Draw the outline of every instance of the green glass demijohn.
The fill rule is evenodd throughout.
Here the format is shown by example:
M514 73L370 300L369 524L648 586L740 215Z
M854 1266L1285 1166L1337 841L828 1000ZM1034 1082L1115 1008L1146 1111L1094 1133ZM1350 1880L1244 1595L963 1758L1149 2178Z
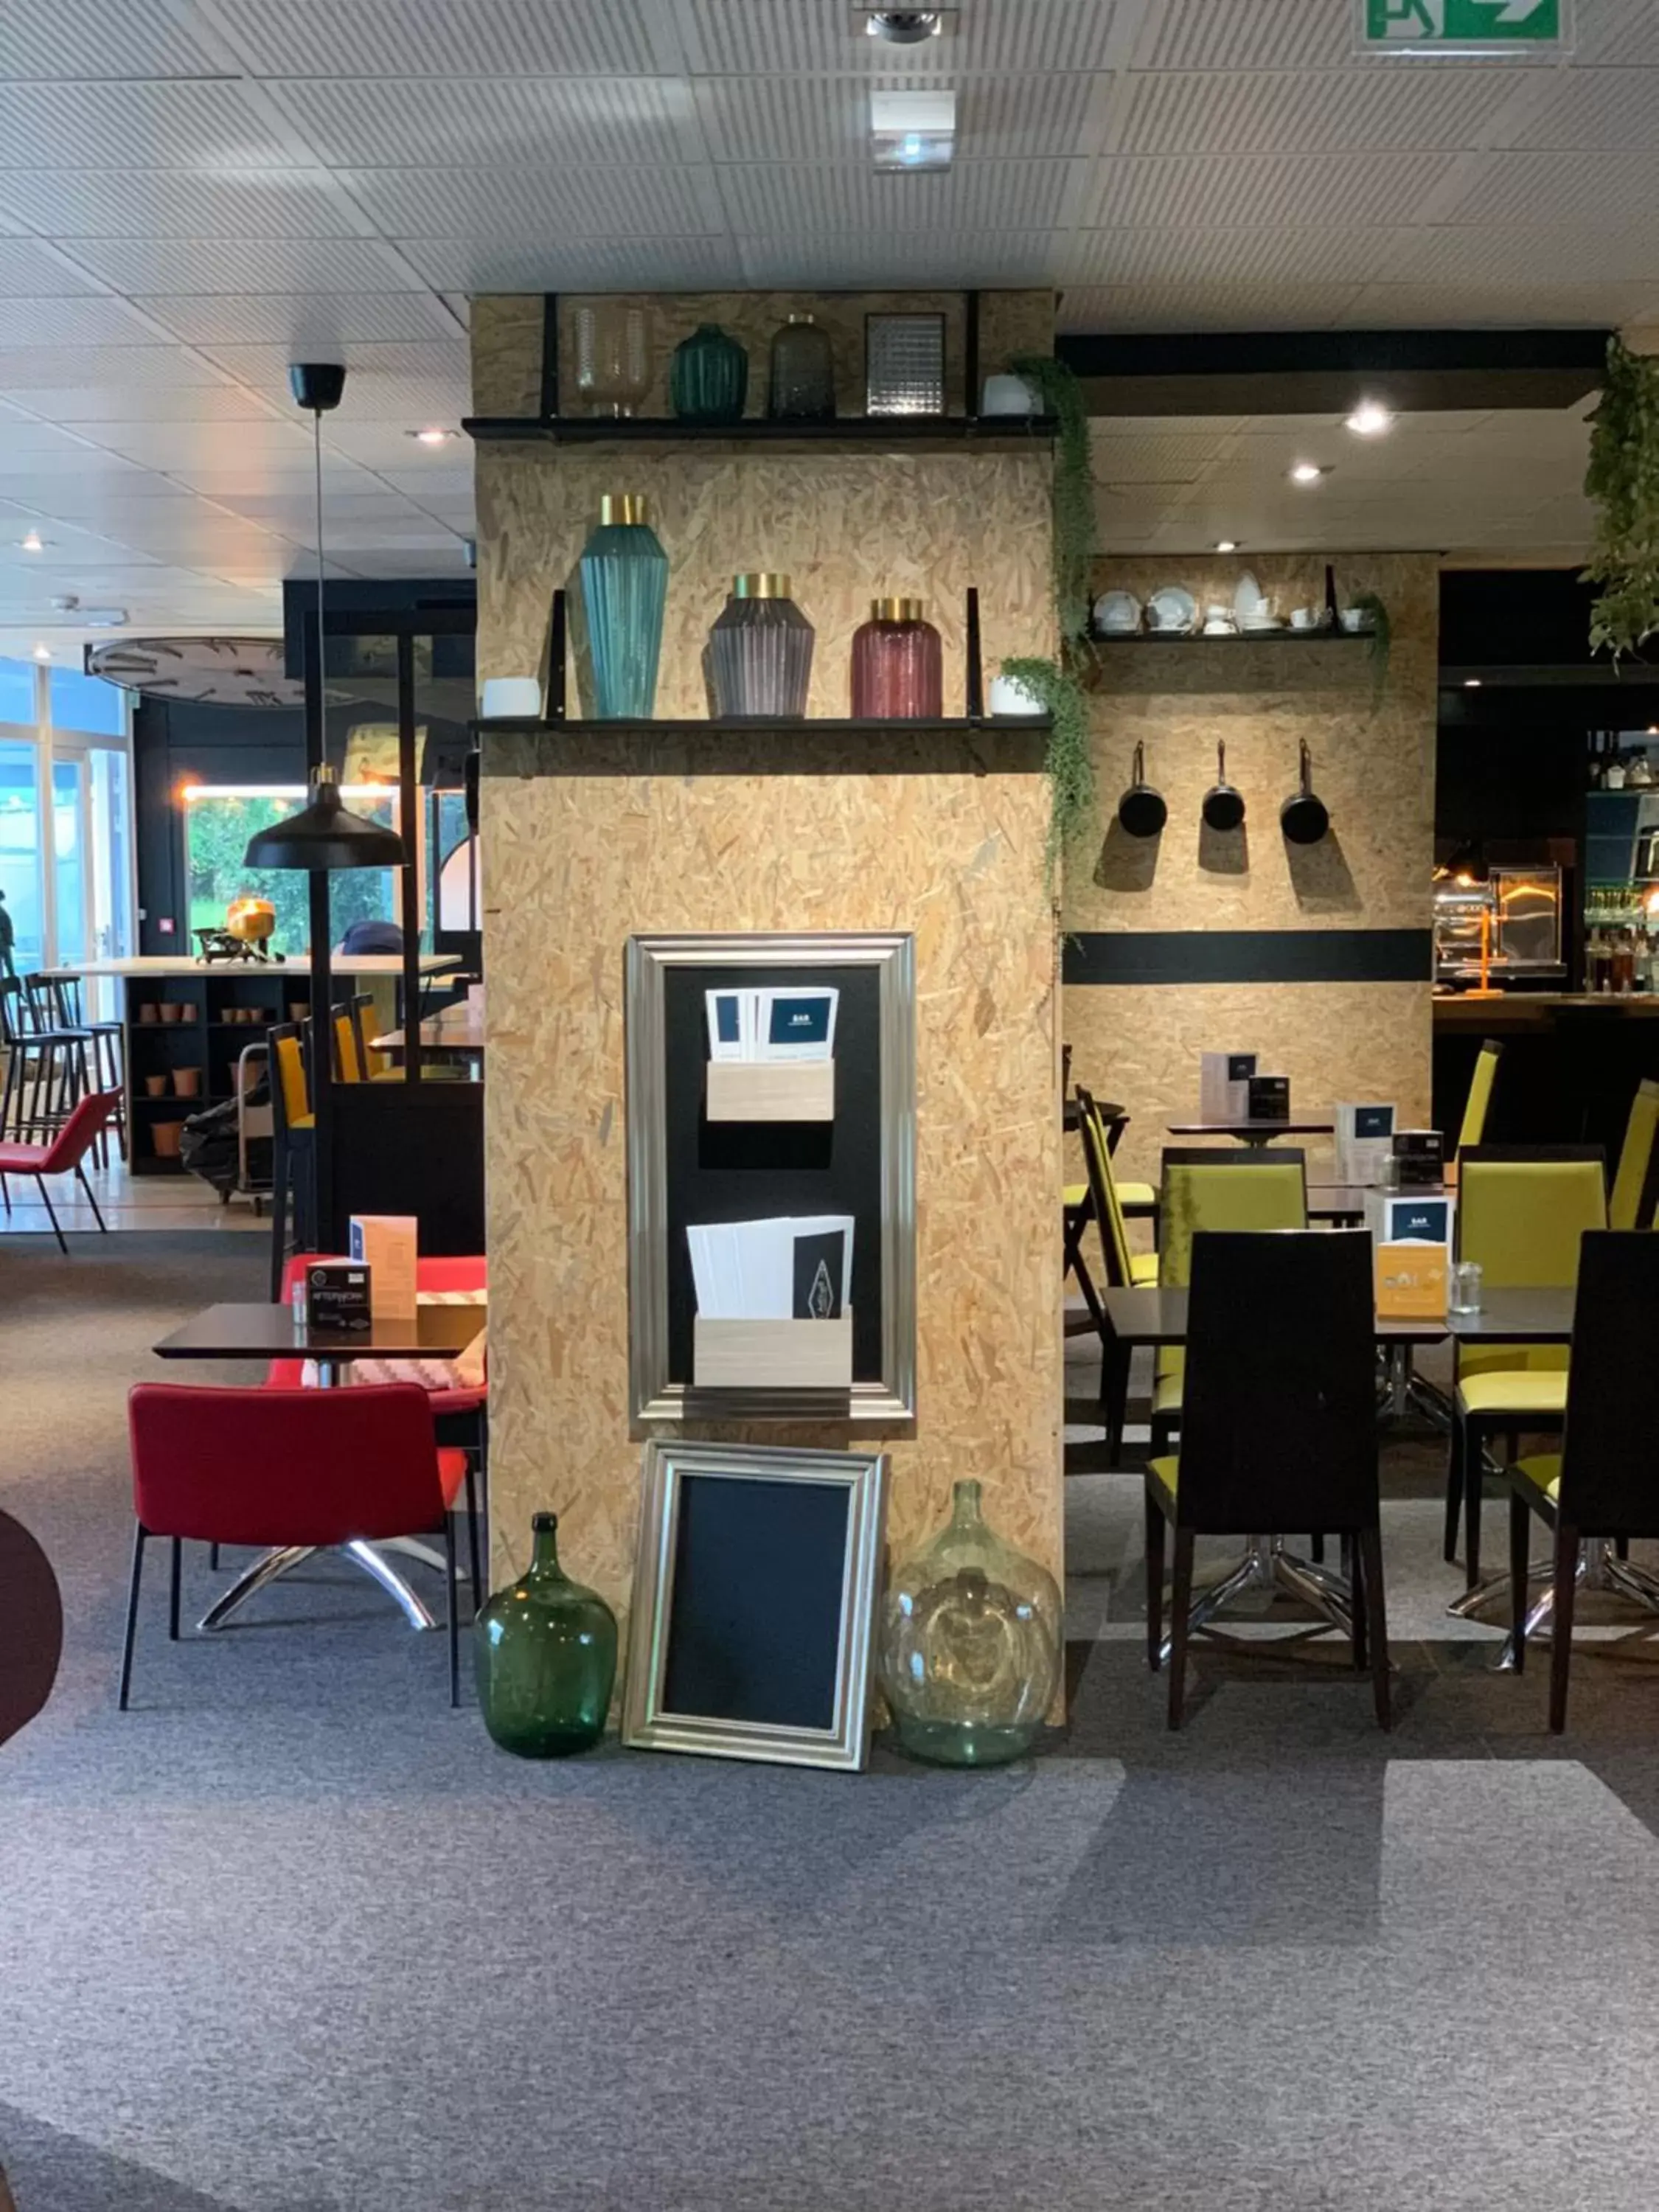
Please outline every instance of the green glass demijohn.
M951 1522L891 1577L884 1601L880 1657L881 1679L901 1747L918 1759L951 1765L991 1765L1018 1758L1032 1747L1044 1723L1058 1684L1062 1643L1062 1599L1048 1571L998 1537L981 1516L981 1484L965 1480L955 1485Z
M748 357L743 346L717 325L705 323L677 347L671 360L670 395L674 415L685 422L709 424L736 422L743 418L748 385Z
M474 1623L474 1667L478 1700L489 1734L498 1746L523 1758L555 1758L586 1751L604 1735L617 1670L617 1626L614 1613L597 1593L568 1580L558 1563L556 1514L538 1511L533 1517L533 1555L524 1577L491 1595Z

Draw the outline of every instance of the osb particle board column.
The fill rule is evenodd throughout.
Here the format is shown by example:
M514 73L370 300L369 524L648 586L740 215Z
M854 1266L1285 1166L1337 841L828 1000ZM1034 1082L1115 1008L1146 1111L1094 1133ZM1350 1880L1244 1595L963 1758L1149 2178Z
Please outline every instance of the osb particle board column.
M532 1511L557 1506L570 1569L625 1607L635 1553L641 1449L629 1430L623 979L624 943L635 932L902 930L915 933L918 983L918 1421L890 1438L890 1546L901 1551L944 1518L953 1480L978 1475L999 1527L1060 1572L1060 1341L1056 1257L1055 936L1042 866L1048 794L1030 738L895 736L884 765L810 727L696 737L599 733L486 741L481 839L491 1032L487 1126L491 1273L492 1487L497 1573L524 1559ZM604 489L645 489L672 565L658 714L702 717L701 648L737 569L785 568L817 634L812 712L845 714L850 638L873 594L909 589L926 596L946 641L947 711L960 711L962 595L980 585L989 652L1049 651L1049 456L679 450L653 455L531 445L479 449L479 672L521 674L538 663L551 588L568 577ZM530 375L530 320L477 302L496 385ZM749 1433L769 1442L847 1443L849 1431L769 1424Z
M1258 1048L1267 1066L1291 1076L1293 1109L1319 1114L1338 1099L1394 1098L1408 1124L1428 1121L1432 1017L1426 943L1420 977L1371 982L1339 975L1297 984L1251 979L1249 933L1327 933L1329 964L1340 967L1349 933L1431 930L1439 564L1432 555L1335 556L1339 598L1375 590L1389 609L1393 644L1381 690L1368 647L1346 641L1101 647L1091 719L1101 817L1097 834L1066 872L1066 927L1075 933L1239 933L1236 976L1225 984L1067 985L1062 1021L1079 1079L1131 1110L1119 1163L1127 1176L1155 1176L1167 1121L1196 1118L1200 1050ZM1239 574L1248 568L1280 610L1324 600L1323 556L1264 554L1252 558L1107 558L1097 564L1094 589L1129 588L1144 600L1163 585L1185 584L1200 603L1231 605ZM1315 787L1331 810L1332 832L1318 847L1294 848L1279 834L1279 805L1296 787L1299 742L1310 744ZM1148 778L1169 801L1169 824L1158 841L1129 840L1113 819L1140 741ZM1244 832L1218 839L1201 829L1200 798L1215 777L1217 739L1225 740L1228 777L1248 799ZM1324 1164L1329 1140L1310 1139L1310 1156Z

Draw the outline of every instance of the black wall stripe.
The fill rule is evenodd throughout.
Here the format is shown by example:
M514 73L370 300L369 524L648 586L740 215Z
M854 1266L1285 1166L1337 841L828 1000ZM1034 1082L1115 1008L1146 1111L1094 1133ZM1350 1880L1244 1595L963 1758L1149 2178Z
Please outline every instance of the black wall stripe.
M1238 932L1079 933L1064 941L1063 980L1068 986L1430 981L1432 971L1432 934L1425 929Z

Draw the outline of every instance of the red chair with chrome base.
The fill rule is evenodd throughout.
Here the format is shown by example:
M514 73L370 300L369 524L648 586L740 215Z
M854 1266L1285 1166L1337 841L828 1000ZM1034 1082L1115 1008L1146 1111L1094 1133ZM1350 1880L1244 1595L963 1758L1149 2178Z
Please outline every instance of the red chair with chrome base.
M78 1101L60 1128L46 1141L0 1141L0 1194L7 1214L12 1211L7 1179L13 1175L33 1176L61 1249L67 1255L69 1248L45 1185L46 1176L72 1173L79 1182L101 1233L106 1227L84 1172L84 1158L115 1115L122 1102L119 1091L91 1092Z
M446 1552L450 1705L459 1704L456 1559L452 1510L466 1477L465 1453L438 1448L428 1395L415 1383L333 1390L136 1386L128 1396L136 1527L118 1701L127 1710L144 1548L151 1535L171 1540L169 1636L179 1637L181 1544L185 1540L283 1549L342 1547L410 1535L441 1534Z

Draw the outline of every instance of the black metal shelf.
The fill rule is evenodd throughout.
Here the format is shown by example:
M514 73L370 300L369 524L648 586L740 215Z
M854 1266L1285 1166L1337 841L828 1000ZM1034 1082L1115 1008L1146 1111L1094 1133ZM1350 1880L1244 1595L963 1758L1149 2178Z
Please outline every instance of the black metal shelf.
M815 734L830 737L954 733L965 736L985 732L1047 733L1052 726L1049 716L987 716L976 718L851 719L814 717L791 720L767 717L721 720L647 719L559 720L498 718L476 720L468 726L474 734L589 736L592 735L744 736L761 732Z
M1010 450L1055 437L1059 424L1054 416L879 416L838 417L823 421L745 418L735 423L712 424L665 418L552 417L549 418L470 417L460 427L477 442L534 441L556 443L717 443L773 445L866 445L927 448L971 444Z
M1166 647L1176 645L1236 646L1243 644L1321 644L1368 645L1375 641L1376 630L1352 632L1318 629L1299 630L1288 628L1275 630L1222 633L1146 631L1114 635L1091 632L1088 642L1103 647Z

